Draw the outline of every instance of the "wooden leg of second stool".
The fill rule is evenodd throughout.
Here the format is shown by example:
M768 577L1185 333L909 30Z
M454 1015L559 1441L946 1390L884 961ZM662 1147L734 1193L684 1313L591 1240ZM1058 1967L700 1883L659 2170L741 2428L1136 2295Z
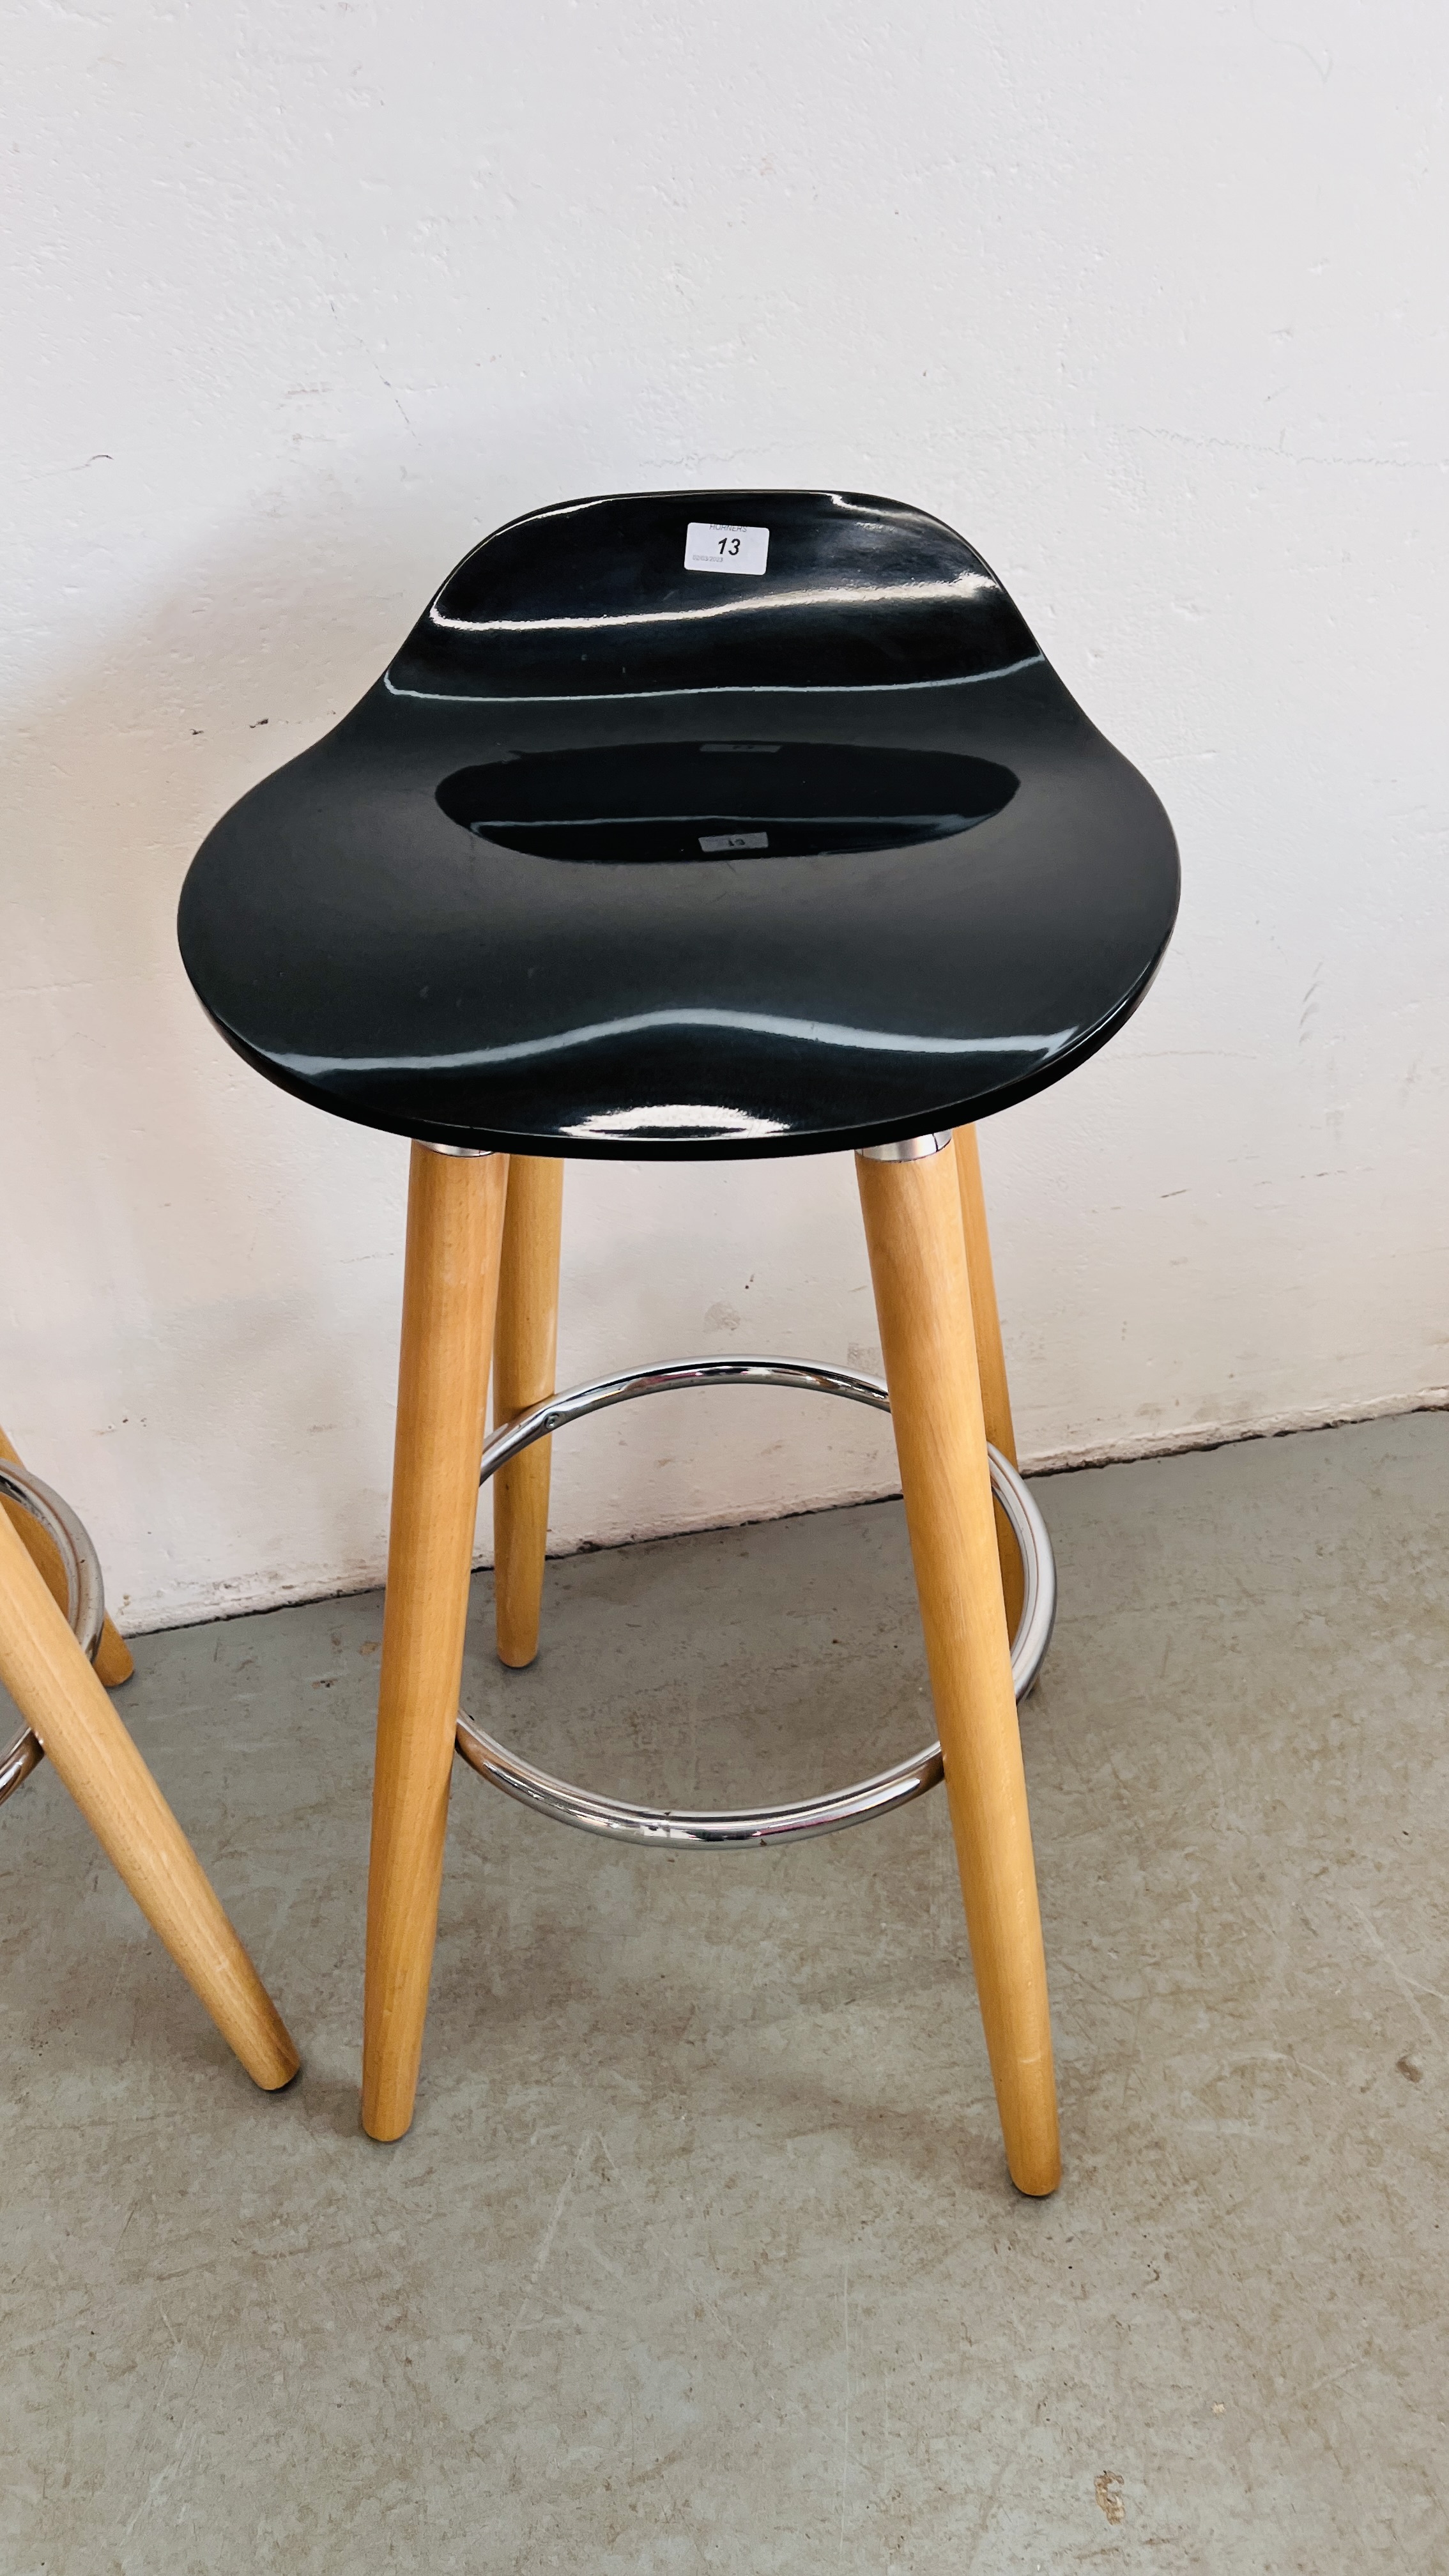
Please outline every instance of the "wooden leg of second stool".
M1027 1801L994 1529L954 1153L949 1147L920 1161L883 1162L857 1157L857 1168L906 1512L976 1979L1011 2178L1023 2194L1048 2195L1060 2180L1060 2155L1046 1977Z
M494 1426L501 1426L555 1393L563 1175L563 1161L514 1155L510 1160L493 1359ZM498 1658L508 1667L526 1668L537 1656L547 1535L551 1440L536 1442L493 1477L496 1628Z
M434 1948L476 1517L479 1463L508 1168L506 1156L449 1156L414 1143L411 1161L390 1540L381 1666L368 1905L362 2120L367 2134L380 2142L401 2138L412 2120Z
M298 2072L299 2055L176 1819L9 1519L0 1513L0 1677L142 1911L249 2074L265 2090L280 2089Z
M971 1297L975 1344L987 1441L1014 1466L1018 1463L975 1127L956 1130L955 1155ZM1023 1573L1015 1540L1000 1505L995 1505L995 1523L1009 1637L1015 1635L1023 1603Z
M64 1609L67 1597L65 1575L57 1550L47 1531L20 1507L7 1501L0 1507L6 1511L60 1607ZM135 1665L125 1642L107 1615L104 1622L101 1641L94 1659L94 1667L106 1689L115 1689L132 1677ZM0 1458L18 1466L24 1462L0 1428Z

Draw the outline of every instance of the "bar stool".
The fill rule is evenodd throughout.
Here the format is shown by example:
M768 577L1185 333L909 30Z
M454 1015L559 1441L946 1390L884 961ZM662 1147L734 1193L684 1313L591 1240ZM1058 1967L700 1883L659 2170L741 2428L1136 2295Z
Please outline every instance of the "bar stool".
M22 1465L11 1444L0 1433L0 1676L22 1720L10 1734L0 1727L0 1805L14 1794L47 1754L151 1926L255 2083L269 2092L287 2085L299 2070L298 2053L184 1834L102 1686L128 1679L134 1667L128 1650L106 1616L99 1559L84 1526L60 1496Z
M247 794L210 833L185 882L178 926L185 967L222 1036L260 1073L317 1107L413 1139L369 1891L362 2123L380 2141L407 2131L419 2072L454 1749L516 1796L587 1830L683 1844L788 1838L878 1813L944 1774L1009 2173L1023 2193L1050 2193L1061 2169L1046 1980L1017 1715L1050 1628L1050 1550L1010 1458L1010 1424L972 1122L1052 1084L1106 1041L1139 1003L1171 934L1179 881L1173 835L1153 791L1082 715L985 562L952 530L906 505L838 492L717 492L597 498L530 513L487 538L452 572L377 685L328 737ZM596 1797L533 1770L458 1713L479 1472L494 1478L499 1652L523 1664L537 1645L551 1434L584 1410L714 1374L890 1404L940 1742L912 1764L805 1807L699 1818ZM728 1159L854 1150L884 1359L884 1383L803 1361L685 1361L553 1397L560 1187L567 1158ZM1009 1519L1008 1580L1022 1589L1013 1668L992 1490ZM483 1446L490 1356L499 1433Z

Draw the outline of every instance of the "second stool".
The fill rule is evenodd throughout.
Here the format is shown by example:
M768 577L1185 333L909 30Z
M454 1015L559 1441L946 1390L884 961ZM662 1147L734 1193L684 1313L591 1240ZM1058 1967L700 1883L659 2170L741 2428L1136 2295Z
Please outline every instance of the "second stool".
M458 1720L479 1466L495 1467L500 1651L526 1662L536 1642L551 1428L598 1403L732 1369L890 1405L982 2018L1012 2180L1027 2194L1053 2191L1061 2170L1045 1968L989 1462L1028 1574L1015 1679L1027 1687L1051 1616L1044 1542L1016 1478L971 1123L1058 1080L1105 1042L1142 999L1172 930L1179 881L1172 833L1153 791L1082 715L985 562L950 528L904 505L843 492L717 492L606 497L533 512L479 544L443 585L381 680L329 737L246 795L212 832L189 872L179 915L184 963L221 1033L260 1073L321 1108L413 1139L369 1892L363 2122L375 2139L399 2138L413 2117L436 1923L454 1745L518 1796L598 1831L708 1842L712 1824L568 1791ZM693 1363L637 1373L551 1405L561 1163L568 1158L734 1159L854 1150L886 1385L806 1362ZM788 1829L827 1830L928 1783L886 1774ZM501 1433L483 1460L490 1357Z

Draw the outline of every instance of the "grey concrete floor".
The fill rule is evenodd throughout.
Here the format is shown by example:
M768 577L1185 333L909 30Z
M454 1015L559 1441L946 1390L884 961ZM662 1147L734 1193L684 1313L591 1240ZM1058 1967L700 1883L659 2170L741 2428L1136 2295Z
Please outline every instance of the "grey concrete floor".
M1059 2049L1067 2174L1053 2202L1017 2199L1002 2164L942 1799L791 1854L700 1860L609 1849L535 1820L459 1770L419 2118L404 2144L377 2149L357 2132L364 1873L380 1600L370 1595L141 1640L124 1708L304 2047L300 2084L271 2100L249 2088L44 1769L0 1819L4 1992L0 2564L5 2576L372 2576L372 2571L879 2572L996 2576L1091 2567L1251 2576L1449 2568L1444 2110L1449 1862L1449 1419L1422 1416L1043 1481L1063 1586L1058 1636L1024 1724ZM495 1730L591 1782L696 1802L803 1792L876 1766L929 1731L899 1507L887 1505L577 1557L550 1568L544 1655L526 1676L491 1661L488 1578L479 1577L465 1697Z

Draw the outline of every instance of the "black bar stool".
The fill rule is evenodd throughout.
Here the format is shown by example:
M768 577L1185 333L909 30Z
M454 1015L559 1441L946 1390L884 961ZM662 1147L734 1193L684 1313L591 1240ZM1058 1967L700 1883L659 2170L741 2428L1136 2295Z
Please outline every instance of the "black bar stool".
M1057 1080L1114 1034L1143 996L1172 930L1179 880L1172 831L1152 790L1082 716L987 565L950 529L909 507L846 493L741 491L599 498L532 513L487 538L450 576L381 680L330 736L244 797L210 834L185 883L179 924L185 966L222 1035L262 1074L323 1109L413 1139L369 1899L363 2126L379 2140L403 2135L414 2111L454 1748L517 1797L592 1831L704 1845L834 1829L945 1778L1008 2165L1024 2193L1052 2191L1060 2162L1045 1971L1016 1711L1051 1627L1050 1550L1015 1469L972 1122ZM494 1481L500 1654L519 1665L536 1651L552 1431L598 1405L711 1376L811 1387L891 1407L940 1740L914 1763L802 1808L695 1817L599 1798L538 1773L458 1715L479 1470ZM562 1162L568 1158L732 1158L855 1150L886 1382L797 1361L687 1361L553 1397ZM499 1433L483 1446L490 1356Z

